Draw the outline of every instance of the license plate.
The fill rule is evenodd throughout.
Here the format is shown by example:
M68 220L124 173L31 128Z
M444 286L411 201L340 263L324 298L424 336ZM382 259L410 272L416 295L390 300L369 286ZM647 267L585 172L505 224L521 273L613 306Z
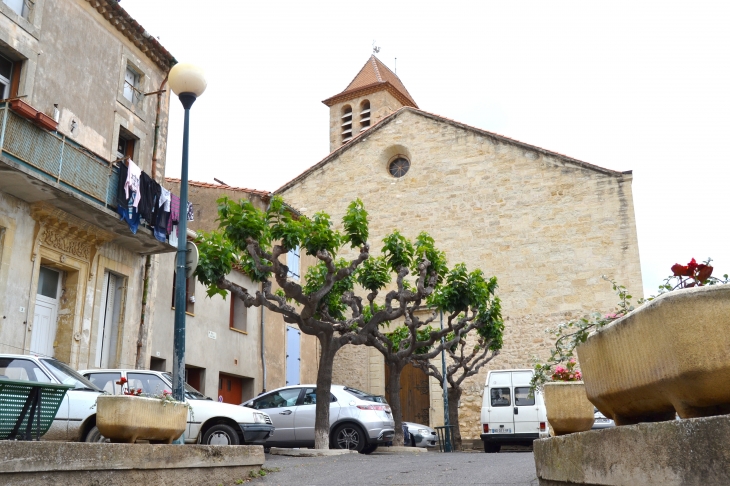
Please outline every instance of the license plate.
M610 421L610 419L603 418L602 418L595 419L595 422L600 423L609 423Z
M512 432L511 428L501 428L497 429L491 429L491 433L495 434L499 434L512 433Z

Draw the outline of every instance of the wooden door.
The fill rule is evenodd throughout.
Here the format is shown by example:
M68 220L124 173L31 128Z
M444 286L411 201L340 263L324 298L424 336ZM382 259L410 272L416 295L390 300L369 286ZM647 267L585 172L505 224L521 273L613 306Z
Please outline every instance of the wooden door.
M219 375L219 381L218 400L227 403L238 405L242 403L243 382L241 378L221 373Z
M428 376L421 370L409 364L403 370L401 376L401 383L400 398L402 410L402 420L430 426L430 401ZM385 371L386 382L389 376L388 367L386 363ZM388 393L386 391L386 401L391 401Z

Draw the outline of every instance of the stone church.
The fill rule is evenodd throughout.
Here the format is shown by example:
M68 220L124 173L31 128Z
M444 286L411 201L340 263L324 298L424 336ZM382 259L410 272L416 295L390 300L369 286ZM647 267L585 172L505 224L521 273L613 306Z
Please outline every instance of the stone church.
M504 347L500 355L467 382L460 406L461 433L464 438L479 438L481 397L488 369L531 368L533 356L547 357L551 342L544 329L596 310L609 311L617 302L611 287L600 277L607 274L628 287L633 296L642 296L642 283L631 185L632 171L617 172L421 110L398 76L373 55L342 92L323 101L330 108L330 154L276 191L295 208L308 215L323 210L339 222L350 201L361 197L370 215L370 243L378 251L383 237L396 228L412 239L425 230L447 254L449 265L461 262L498 277L505 326ZM338 353L333 382L385 395L385 371L382 357L374 348L350 345ZM401 396L409 395L404 419L436 426L443 423L442 390L436 381L409 369Z

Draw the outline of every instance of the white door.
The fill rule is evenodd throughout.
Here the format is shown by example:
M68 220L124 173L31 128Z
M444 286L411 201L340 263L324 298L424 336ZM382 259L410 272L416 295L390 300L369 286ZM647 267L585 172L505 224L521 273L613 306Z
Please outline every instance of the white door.
M97 343L95 361L95 365L100 368L112 368L116 366L116 354L118 331L118 327L121 303L121 287L123 279L105 270L102 291L102 306L97 329Z
M530 383L533 374L532 371L512 372L512 378L514 405L514 414L515 433L539 433L539 406L536 402L536 394L530 395Z
M490 372L488 386L487 390L489 403L489 433L496 434L512 434L515 432L514 427L514 417L511 372Z
M41 266L40 268L34 315L30 349L31 353L50 357L54 357L54 343L57 325L58 294L61 281L61 273L50 268Z

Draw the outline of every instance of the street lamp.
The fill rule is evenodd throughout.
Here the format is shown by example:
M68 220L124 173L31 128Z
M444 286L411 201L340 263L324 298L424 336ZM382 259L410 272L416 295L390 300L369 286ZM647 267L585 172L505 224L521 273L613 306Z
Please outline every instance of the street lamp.
M178 246L176 260L175 299L174 344L173 369L173 396L176 400L184 401L185 365L186 273L187 219L188 187L188 151L189 129L189 111L196 99L203 94L207 86L202 68L186 63L178 63L169 71L168 80L170 88L179 98L184 108L184 124L180 196L180 215L178 227Z

